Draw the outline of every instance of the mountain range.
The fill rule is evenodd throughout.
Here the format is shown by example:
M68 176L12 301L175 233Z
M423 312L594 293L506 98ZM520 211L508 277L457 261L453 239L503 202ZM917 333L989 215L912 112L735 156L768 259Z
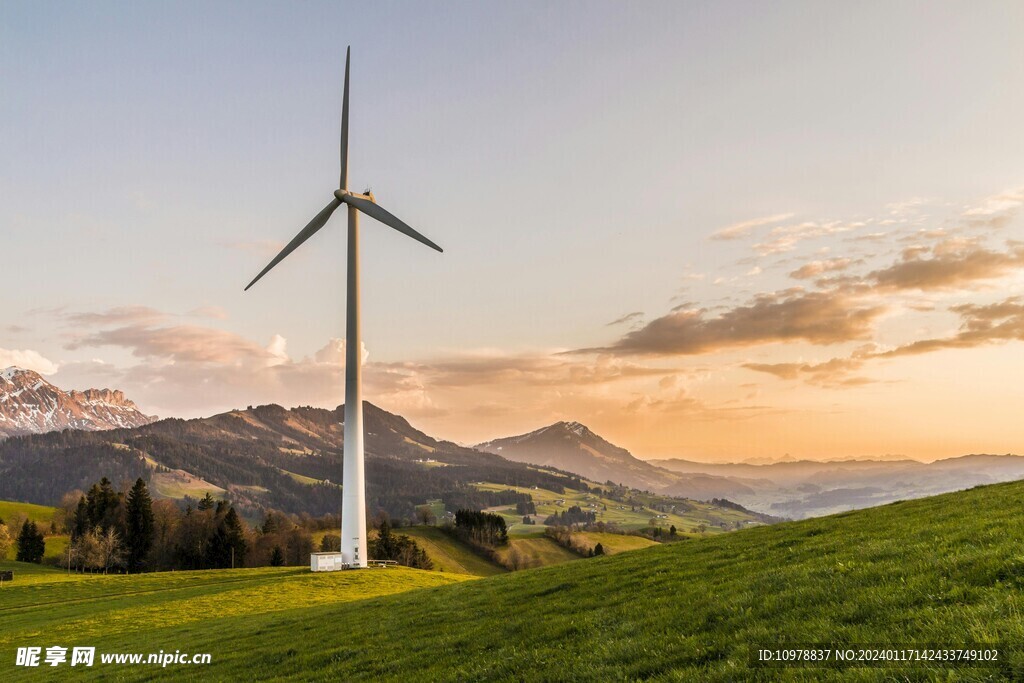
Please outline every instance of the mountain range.
M148 480L156 496L168 498L201 497L207 492L228 495L240 510L255 517L266 508L317 515L338 513L343 441L343 405L334 410L306 407L287 409L277 405L265 405L192 420L169 418L138 427L95 431L69 430L12 437L0 442L0 498L55 505L67 491L87 488L104 475L119 486L141 477ZM561 493L567 489L587 491L589 485L579 475L550 468L541 469L434 438L413 427L405 419L365 402L367 504L371 514L384 510L394 518L413 518L417 507L430 500L442 501L447 510L513 505L529 498L521 490L535 488Z
M156 421L156 417L143 414L133 402L127 399L121 391L105 389L88 389L84 391L65 391L48 382L36 372L15 367L8 367L0 372L0 438L68 429L95 431L108 429L137 427Z
M682 475L703 474L723 478L743 484L748 490L735 492L730 499L761 512L797 519L874 506L901 500L935 495L980 485L1024 479L1024 457L1013 455L971 454L928 463L907 459L821 461L799 460L761 464L739 463L705 463L682 459L653 460L649 462Z
M480 443L475 448L528 464L563 468L599 482L612 481L644 490L705 500L722 497L764 514L795 519L818 516L964 489L974 486L1024 478L1024 456L975 454L926 463L904 458L893 458L820 461L789 459L779 462L706 463L682 459L643 460L600 437L580 422L559 422L529 433Z
M32 371L9 368L0 373L0 439L0 484L0 497L53 504L69 489L86 487L102 475L118 481L147 476L158 495L174 498L229 492L233 499L252 509L269 507L320 514L334 511L343 440L343 411L270 405L190 420L153 418L144 414L118 390L63 391ZM957 490L977 485L1024 478L1024 458L1013 455L970 455L927 463L906 459L832 461L789 460L775 463L704 463L686 459L641 460L578 422L559 422L522 435L491 440L469 448L428 436L401 417L365 403L368 503L398 516L408 515L426 499L443 499L450 507L508 503L474 487L474 481L551 489L584 487L583 479L603 484L608 482L661 495L700 500L726 499L755 511L779 517L804 518Z

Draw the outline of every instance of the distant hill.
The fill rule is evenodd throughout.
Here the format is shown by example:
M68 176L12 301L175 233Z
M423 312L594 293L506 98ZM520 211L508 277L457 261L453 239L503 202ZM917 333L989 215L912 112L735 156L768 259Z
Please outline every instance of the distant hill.
M1024 479L1024 457L1013 455L992 455L974 454L925 463L908 459L820 461L794 460L764 464L736 463L704 463L681 459L651 460L652 464L689 476L704 474L747 483L751 490L738 492L730 498L756 510L793 518L815 516L964 489L972 486Z
M611 481L639 489L673 494L701 500L716 498L731 498L743 493L753 493L753 489L742 481L703 473L691 474L680 474L637 458L627 450L609 442L581 423L561 421L526 434L493 440L476 445L476 449L500 455L510 460L572 471L598 482Z
M142 426L157 419L142 413L132 401L126 399L121 391L105 389L88 389L84 391L65 391L48 382L36 372L15 367L8 367L0 372L0 439L11 436L59 431L64 429L99 430Z
M666 483L667 471L636 458L628 451L607 441L579 422L569 422L561 421L526 434L493 440L474 446L479 450L497 454L510 460L574 471L592 480L603 482L609 480L644 489L662 489Z

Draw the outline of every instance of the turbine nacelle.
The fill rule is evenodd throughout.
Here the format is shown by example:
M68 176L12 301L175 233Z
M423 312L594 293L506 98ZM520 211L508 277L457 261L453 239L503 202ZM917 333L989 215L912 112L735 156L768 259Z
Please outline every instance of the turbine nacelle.
M376 204L375 198L372 192L362 193L357 193L342 189L334 191L334 196L339 200L347 203L347 197L352 197L369 201Z

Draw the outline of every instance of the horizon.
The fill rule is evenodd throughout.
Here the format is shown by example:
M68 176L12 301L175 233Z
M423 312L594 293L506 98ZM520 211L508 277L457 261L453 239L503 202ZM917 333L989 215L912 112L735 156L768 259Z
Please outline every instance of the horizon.
M346 43L352 42L352 187L373 186L383 205L447 249L437 258L368 218L363 223L365 398L445 439L473 445L565 420L579 421L644 460L679 458L715 463L753 459L877 459L896 452L919 462L1023 450L1022 391L1012 383L1024 337L1024 145L1024 47L1013 30L1024 17L1019 4L824 7L816 3L699 5L653 2L639 14L620 4L435 8L383 4L353 14L345 4L315 3L301 12L266 4L177 7L11 5L0 31L0 85L14 96L0 111L10 150L0 162L5 259L17 277L0 290L0 364L29 368L63 389L110 386L150 414L188 419L259 404L337 406L343 394L344 228L339 216L244 297L242 287L307 221L337 176L337 134Z
M946 460L977 456L1006 457L1023 457L1015 453L967 453L928 460L924 460L903 454L859 455L819 458L810 457L796 458L787 453L778 458L751 457L729 461L704 460L699 457L681 458L677 456L661 457L645 457L641 454L634 453L628 446L615 443L611 445L624 448L634 457L645 462L656 465L662 460L683 460L700 464L719 465L740 465L765 466L783 463L803 462L826 463L865 462L912 462L927 464ZM560 420L520 434L506 434L475 442L452 441L439 434L427 434L433 438L444 441L450 441L461 447L475 448L496 440L526 436L560 424L580 425L598 437L604 439L587 425L577 420L568 421ZM242 412L256 408L275 406L288 410L310 407L306 405L286 405L272 403L230 408L220 412L188 419L204 419L234 412ZM120 390L107 387L86 387L82 388L56 387L63 391L70 392L74 391L83 392L88 391L119 392ZM9 366L0 370L0 376L5 376L12 370L19 372L36 372L15 366ZM328 407L321 408L335 412L343 411L344 402L332 408ZM174 416L163 416L155 415L156 421L167 419L181 419ZM413 428L418 428L402 414L391 413L408 421ZM363 403L368 403L381 410L386 410L365 398ZM134 403L129 396L124 396L130 403Z

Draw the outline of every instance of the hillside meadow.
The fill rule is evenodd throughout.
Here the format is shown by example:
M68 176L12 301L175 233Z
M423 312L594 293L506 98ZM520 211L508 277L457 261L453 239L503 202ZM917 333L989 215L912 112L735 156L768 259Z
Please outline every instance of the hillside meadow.
M15 543L20 529L15 522L19 519L26 518L37 523L44 534L48 534L50 525L57 513L57 509L53 507L20 502L6 501L0 501L0 519L6 523L11 539L11 545L7 553L6 559L13 560L16 556L17 551ZM45 545L44 561L48 563L57 562L63 557L66 551L69 538L65 533L45 536Z
M213 664L197 668L94 667L74 677L160 680L248 678L264 680L642 680L1003 680L1023 677L1024 609L1024 483L1010 483L811 520L762 527L553 566L471 580L450 573L392 569L313 576L301 568L191 572L36 583L4 589L0 654L5 680L36 680L40 673L10 668L16 645L95 645L100 651L145 652L179 649L213 654ZM804 643L964 646L971 643L1008 644L995 668L946 669L943 665L894 664L884 668L752 668L748 657L754 647Z

